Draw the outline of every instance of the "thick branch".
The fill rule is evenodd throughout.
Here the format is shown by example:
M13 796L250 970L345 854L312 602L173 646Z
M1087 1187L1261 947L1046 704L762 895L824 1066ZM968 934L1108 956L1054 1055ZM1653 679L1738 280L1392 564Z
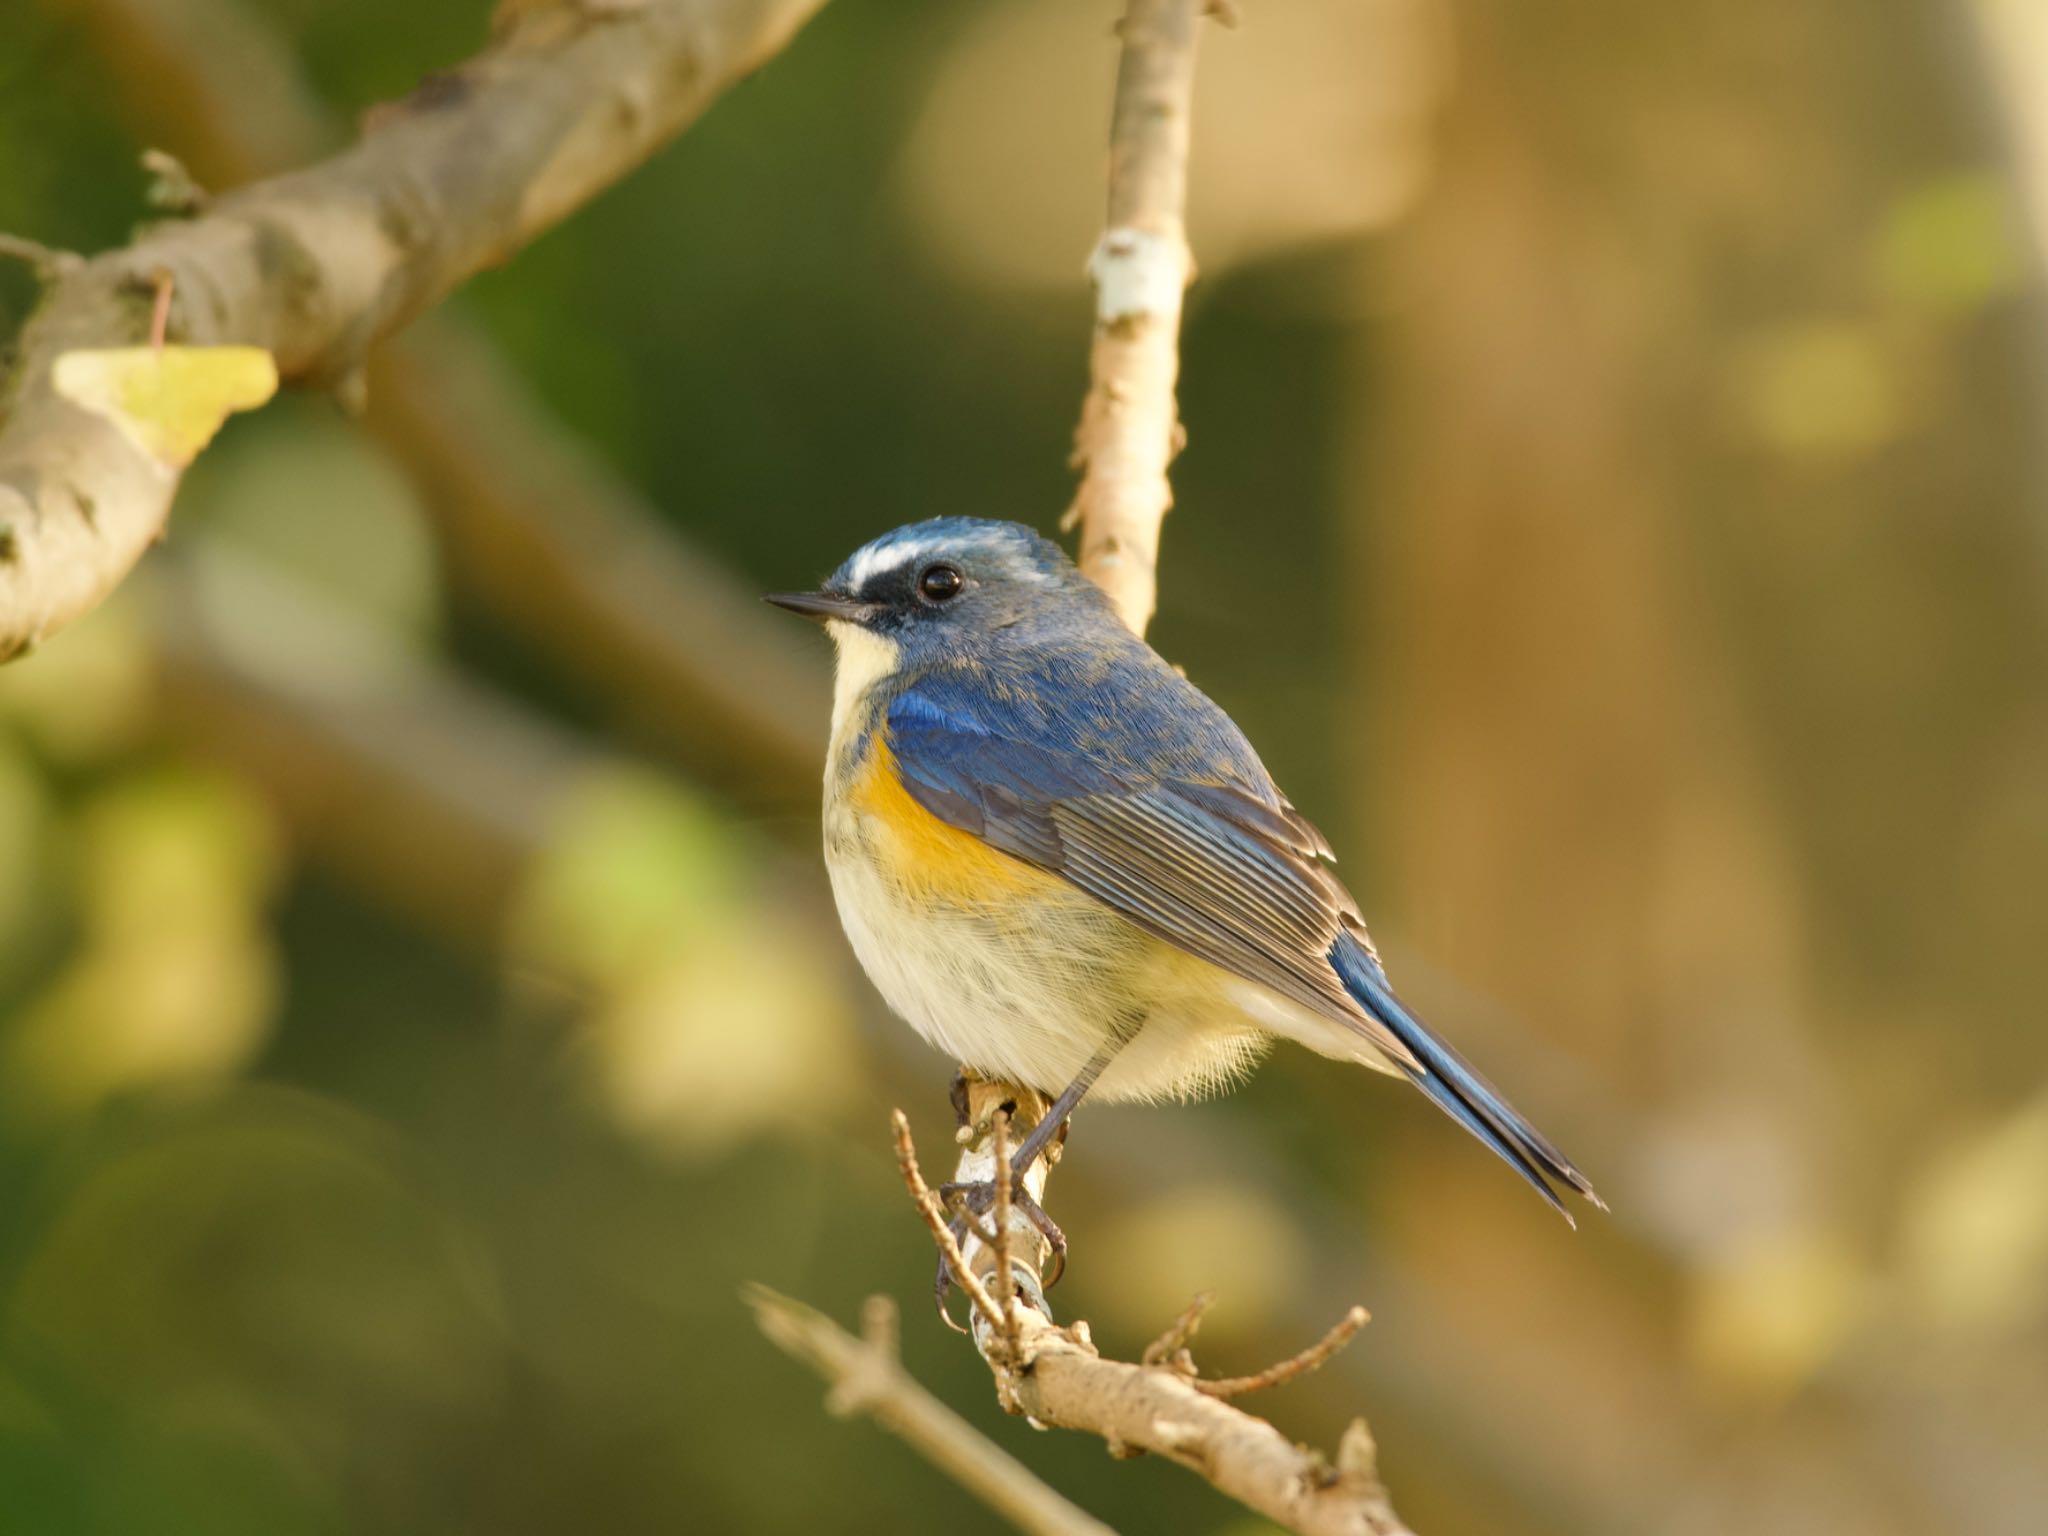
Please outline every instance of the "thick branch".
M1166 470L1183 440L1175 400L1182 293L1193 272L1183 228L1194 65L1202 0L1131 0L1120 28L1123 45L1113 116L1107 225L1090 263L1098 300L1089 386L1075 438L1074 462L1083 477L1063 527L1080 527L1080 566L1106 590L1130 627L1142 635L1154 611L1161 523L1173 500Z
M367 424L401 458L424 490L456 582L596 698L747 804L787 803L814 796L827 701L754 594L670 527L636 488L558 422L483 332L454 312L441 312L378 352L371 369ZM311 157L343 137L305 84L278 30L244 0L46 0L86 26L136 136L169 148L208 186L236 187Z
M1288 1439L1267 1422L1206 1393L1168 1369L1103 1359L1071 1334L1045 1324L1028 1311L1023 1320L1028 1363L1016 1391L1022 1410L1040 1423L1099 1435L1116 1451L1150 1451L1197 1472L1219 1490L1302 1536L1409 1536L1377 1475L1375 1445L1363 1419L1354 1420L1343 1436L1334 1463Z
M12 530L0 560L0 658L17 652L97 604L162 530L179 477L104 419L60 399L50 381L55 357L70 348L130 345L147 335L150 295L166 272L173 286L172 337L186 344L251 344L271 351L284 378L339 380L361 369L368 347L483 267L501 261L643 160L696 117L722 89L774 53L823 0L652 0L638 7L522 9L487 53L454 71L432 77L407 101L378 113L359 145L315 167L238 190L192 221L159 226L128 248L102 255L56 281L21 336L9 418L0 431L0 522Z

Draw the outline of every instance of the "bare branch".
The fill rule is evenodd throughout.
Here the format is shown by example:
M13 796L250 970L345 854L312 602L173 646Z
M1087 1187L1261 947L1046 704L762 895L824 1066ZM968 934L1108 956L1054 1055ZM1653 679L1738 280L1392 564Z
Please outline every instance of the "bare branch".
M158 271L169 272L175 292L167 328L182 344L251 344L272 352L282 378L336 381L359 371L368 347L480 269L502 260L641 162L695 118L723 88L774 53L823 0L655 0L599 16L571 3L519 7L486 54L429 80L409 99L379 112L360 144L328 161L221 197L201 218L156 226L131 246L95 258L55 282L21 335L6 424L0 428L0 521L13 529L0 569L0 657L16 653L96 605L161 532L180 476L106 420L59 397L50 381L55 359L67 349L131 345L146 335Z
M820 1312L757 1284L742 1292L763 1332L783 1350L809 1365L832 1384L827 1402L834 1414L866 1414L905 1440L942 1470L1022 1530L1040 1536L1114 1536L1109 1528L1069 1502L937 1400L902 1369L895 1350L895 1307L883 1296L868 1300L863 1339L855 1339Z
M1107 592L1130 628L1142 635L1155 609L1161 523L1173 500L1166 471L1182 442L1175 395L1183 291L1192 274L1184 222L1194 63L1203 0L1131 0L1120 28L1123 50L1117 79L1111 143L1107 224L1090 263L1097 298L1090 385L1075 436L1074 463L1083 476L1062 528L1080 528L1080 565Z
M456 581L594 697L747 805L791 803L814 794L827 705L815 672L801 663L753 592L696 549L619 472L564 428L481 330L444 310L378 351L370 367L367 425L396 453L422 487ZM137 138L167 143L206 185L234 187L317 155L344 137L303 78L278 29L246 0L62 0L63 13L89 36Z
M982 1275L995 1264L992 1248L978 1265L933 1218L931 1197L923 1185L907 1123L898 1111L894 1119L899 1164L955 1278L976 1300L975 1338L998 1375L999 1401L1036 1423L1096 1434L1117 1456L1153 1451L1197 1472L1222 1492L1303 1536L1408 1536L1376 1474L1370 1434L1360 1420L1348 1431L1335 1463L1288 1440L1268 1423L1224 1402L1223 1397L1292 1379L1327 1359L1363 1325L1363 1309L1356 1308L1318 1345L1256 1377L1200 1384L1173 1363L1135 1364L1101 1358L1084 1324L1061 1328L1053 1322L1041 1294L1011 1299L1007 1319L1015 1324L1018 1354L1005 1357L1004 1318L991 1303L984 1309ZM1197 1302L1154 1347L1166 1356L1182 1354L1204 1303Z

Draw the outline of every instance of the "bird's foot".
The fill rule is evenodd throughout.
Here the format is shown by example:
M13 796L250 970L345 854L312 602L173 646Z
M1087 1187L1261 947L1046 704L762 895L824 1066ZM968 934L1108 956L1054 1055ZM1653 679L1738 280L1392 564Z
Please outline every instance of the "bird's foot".
M992 1246L994 1235L982 1219L994 1209L996 1189L993 1181L948 1182L935 1190L943 1208L953 1214L949 1225L956 1242L963 1247L970 1231ZM1043 1284L1049 1290L1062 1277L1066 1263L1067 1241L1060 1227L1025 1187L1021 1174L1013 1174L1011 1209L1026 1218L1045 1242L1054 1268ZM942 1314L954 1280L946 1257L941 1256L935 1281L935 1300Z

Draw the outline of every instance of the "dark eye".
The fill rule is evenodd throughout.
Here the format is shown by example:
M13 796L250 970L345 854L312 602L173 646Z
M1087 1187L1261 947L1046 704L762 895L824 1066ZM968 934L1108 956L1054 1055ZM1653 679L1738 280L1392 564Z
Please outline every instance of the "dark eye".
M946 602L959 594L964 585L964 579L957 567L944 563L927 566L917 578L917 590L922 598L934 604Z

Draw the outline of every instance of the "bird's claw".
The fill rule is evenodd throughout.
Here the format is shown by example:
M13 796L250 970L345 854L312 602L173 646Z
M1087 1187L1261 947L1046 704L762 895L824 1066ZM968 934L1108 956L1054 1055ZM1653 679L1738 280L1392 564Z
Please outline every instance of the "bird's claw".
M995 1203L994 1181L945 1183L935 1190L944 1208L954 1213L949 1226L957 1244L963 1247L970 1232L988 1242L994 1237L977 1219L991 1212ZM1050 1290L1062 1276L1066 1267L1067 1239L1057 1223L1024 1186L1021 1175L1014 1175L1011 1199L1012 1209L1026 1218L1045 1241L1053 1267L1042 1288ZM941 1254L934 1289L936 1304L942 1315L954 1280L947 1259Z

